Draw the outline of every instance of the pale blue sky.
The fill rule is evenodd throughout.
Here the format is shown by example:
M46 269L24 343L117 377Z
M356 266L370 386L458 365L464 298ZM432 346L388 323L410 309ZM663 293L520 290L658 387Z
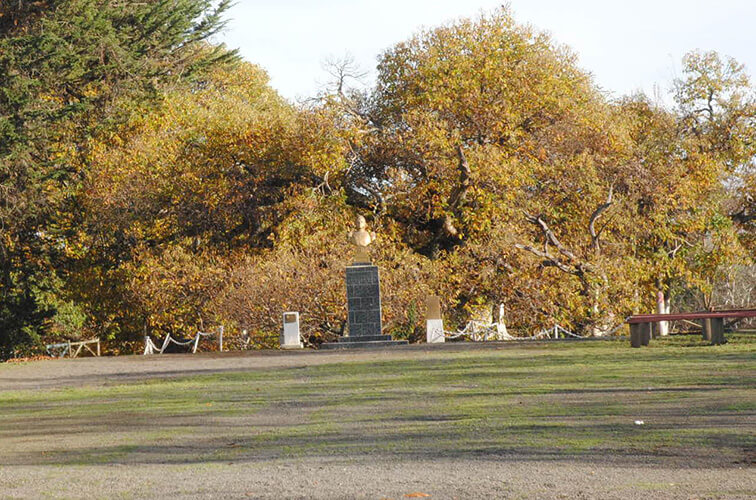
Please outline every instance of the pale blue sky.
M640 89L652 95L657 88L664 94L679 70L681 57L691 49L714 50L734 57L746 65L752 76L756 67L756 0L633 0L512 0L510 4L518 21L528 23L551 33L557 41L569 45L579 54L581 66L591 72L600 86L619 96ZM232 21L220 40L241 51L244 58L265 68L271 76L271 84L285 97L292 99L313 96L328 79L321 66L325 58L351 53L362 68L370 73L368 84L374 77L377 58L384 49L409 37L420 28L433 26L493 9L502 4L501 0L239 0L230 13Z

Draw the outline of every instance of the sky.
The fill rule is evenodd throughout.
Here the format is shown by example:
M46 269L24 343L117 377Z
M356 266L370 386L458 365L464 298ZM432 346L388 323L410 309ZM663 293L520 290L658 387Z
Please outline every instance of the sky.
M614 95L620 96L639 90L668 102L668 91L674 78L679 75L683 55L692 49L715 50L745 64L750 75L756 75L756 0L511 0L510 5L518 22L527 23L550 33L557 42L568 45L578 54L580 66L594 75L597 84ZM263 67L271 77L271 85L288 99L295 100L314 96L330 79L323 68L325 60L350 54L362 70L367 71L366 84L374 83L378 55L395 44L409 38L417 31L493 10L502 4L502 0L239 0L229 13L230 23L218 40L238 49L244 58Z

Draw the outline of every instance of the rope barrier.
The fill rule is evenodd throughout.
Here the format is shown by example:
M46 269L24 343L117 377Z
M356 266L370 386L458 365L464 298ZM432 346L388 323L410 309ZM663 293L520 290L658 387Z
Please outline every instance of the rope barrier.
M457 339L463 337L468 336L474 341L504 340L511 341L550 339L568 338L585 339L588 337L574 333L558 325L540 331L533 335L524 337L516 337L507 333L505 329L501 329L499 323L484 324L476 321L470 321L462 330L454 332L444 330L444 337L448 339ZM611 336L624 325L619 325L606 334Z
M145 336L145 346L144 355L163 354L168 346L172 343L182 347L193 345L191 349L192 353L196 353L199 345L199 340L203 337L210 337L216 335L208 332L202 332L198 331L192 339L182 342L172 338L170 334L167 334L160 348L159 349L149 336Z

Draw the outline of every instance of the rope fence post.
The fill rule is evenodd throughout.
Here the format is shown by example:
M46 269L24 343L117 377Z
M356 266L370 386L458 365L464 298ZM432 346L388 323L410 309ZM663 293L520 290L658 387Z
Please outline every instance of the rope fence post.
M222 324L219 328L219 352L223 352L223 341L224 331L224 327Z
M160 350L160 354L164 354L163 353L168 345L170 340L170 334L167 334L162 346Z

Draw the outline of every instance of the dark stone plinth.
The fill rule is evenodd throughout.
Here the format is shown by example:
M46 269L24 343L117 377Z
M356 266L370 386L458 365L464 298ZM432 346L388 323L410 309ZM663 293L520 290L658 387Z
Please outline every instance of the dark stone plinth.
M337 339L337 342L346 343L358 342L363 341L382 341L391 340L391 335L380 335L372 336L362 335L364 336L352 337L348 337L344 336Z
M357 340L359 341L341 342L342 341L321 344L320 349L360 349L379 348L403 345L407 345L409 341L403 340L383 340L375 341Z
M340 337L337 342L322 344L320 349L337 349L376 348L408 344L406 340L391 340L391 335L382 335L380 285L378 267L370 264L354 264L346 268L346 277L348 308L348 328L349 336Z
M348 331L351 338L380 336L382 333L380 285L378 267L373 265L353 265L346 268L346 278L348 309Z

